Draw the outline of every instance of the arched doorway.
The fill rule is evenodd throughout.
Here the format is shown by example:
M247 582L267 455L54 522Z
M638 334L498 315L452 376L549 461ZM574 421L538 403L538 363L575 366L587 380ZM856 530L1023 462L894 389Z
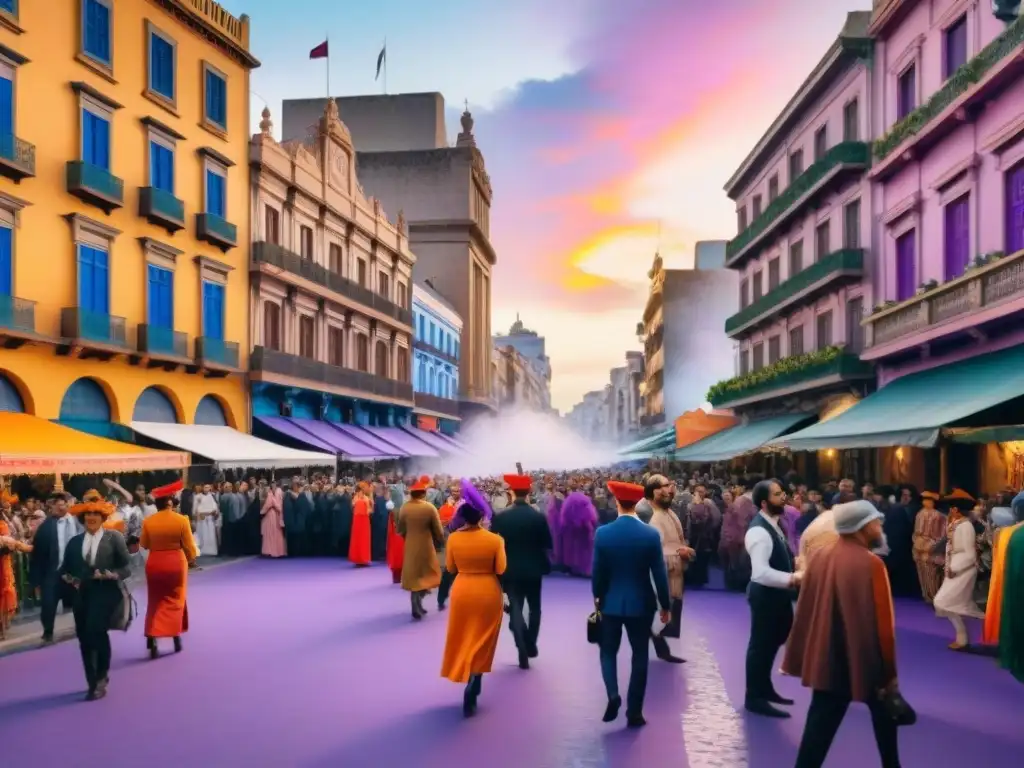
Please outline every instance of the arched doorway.
M23 398L15 385L9 378L0 373L0 411L6 412L25 413L25 408Z
M220 426L228 426L228 419L223 407L217 398L211 395L207 395L202 398L197 406L194 420L197 425Z
M80 378L70 385L63 396L60 409L60 421L65 422L77 421L96 422L110 422L112 415L111 405L104 390L95 380L88 378Z
M163 423L178 423L178 417L176 408L168 396L162 391L156 387L150 386L139 395L133 410L132 421Z

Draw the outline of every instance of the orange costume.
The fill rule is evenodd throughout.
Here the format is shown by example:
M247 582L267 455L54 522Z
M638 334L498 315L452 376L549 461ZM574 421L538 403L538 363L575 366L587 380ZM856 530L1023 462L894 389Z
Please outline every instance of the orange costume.
M447 542L446 569L458 575L453 584L441 676L455 682L468 683L471 676L480 675L491 671L503 617L503 594L498 578L506 570L506 557L503 538L479 527L470 527L451 534Z
M352 502L353 514L351 529L349 552L349 561L358 566L368 566L371 562L371 531L370 516L372 507L369 498L370 489L367 483L359 483L358 488L358 493Z
M1022 527L1024 523L1020 523L1002 529L997 532L993 544L991 574L983 634L983 644L998 646L1002 619L1002 610L1004 587L1006 549L1011 536L1018 529Z
M19 605L13 564L13 552L28 552L32 551L32 546L14 539L9 525L4 520L0 519L0 632L5 629L11 618L17 610ZM2 495L3 500L8 506L12 506L18 502L18 497L5 491Z
M177 638L188 630L187 577L189 564L196 560L197 551L189 519L178 513L170 506L153 514L143 522L140 545L150 552L145 566L148 598L144 633L147 638ZM182 484L178 482L152 491L154 499L166 499L181 490Z

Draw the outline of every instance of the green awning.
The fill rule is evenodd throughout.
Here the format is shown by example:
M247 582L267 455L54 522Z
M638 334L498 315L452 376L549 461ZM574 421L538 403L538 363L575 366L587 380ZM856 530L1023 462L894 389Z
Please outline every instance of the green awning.
M954 429L945 430L944 434L954 442L969 444L981 444L1024 441L1024 425L1006 425L991 427Z
M716 433L677 451L672 457L673 461L700 463L707 463L730 460L735 457L749 453L799 425L815 417L813 414L798 413L783 415L744 423Z
M646 456L657 453L668 453L675 449L675 430L673 426L638 441L617 451L618 455L625 455L642 454Z
M805 451L903 446L927 448L935 446L945 425L953 425L983 411L1024 395L1024 345L900 377L831 420L819 423L774 442L773 446Z

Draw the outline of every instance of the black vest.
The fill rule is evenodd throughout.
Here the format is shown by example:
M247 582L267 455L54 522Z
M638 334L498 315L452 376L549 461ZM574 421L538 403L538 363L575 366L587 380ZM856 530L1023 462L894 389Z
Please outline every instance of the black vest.
M794 573L794 558L784 537L759 512L750 522L748 530L759 527L765 529L771 538L773 546L769 560L769 564L772 569L787 573ZM770 601L783 601L788 604L793 598L793 591L789 589L781 589L769 587L751 581L748 586L748 600L761 602Z

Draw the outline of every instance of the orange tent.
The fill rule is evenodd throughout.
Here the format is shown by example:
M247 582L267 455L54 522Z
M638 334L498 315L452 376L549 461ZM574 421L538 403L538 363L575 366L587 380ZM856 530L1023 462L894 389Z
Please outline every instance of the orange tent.
M710 414L701 409L683 413L675 422L676 450L683 448L723 430L734 426L739 422L731 413L714 411Z

